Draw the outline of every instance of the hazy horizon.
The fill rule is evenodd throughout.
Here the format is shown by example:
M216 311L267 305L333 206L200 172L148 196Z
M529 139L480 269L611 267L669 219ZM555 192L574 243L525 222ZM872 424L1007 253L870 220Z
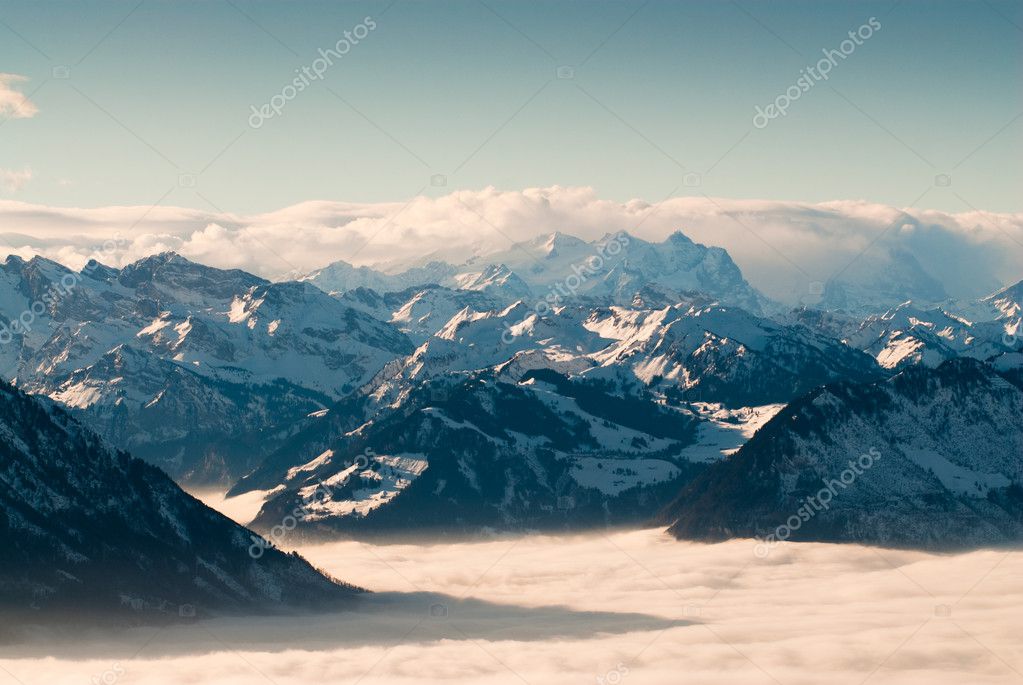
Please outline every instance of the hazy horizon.
M0 252L28 258L40 254L77 270L90 258L117 267L159 252L174 251L196 262L223 268L239 268L271 279L292 278L340 261L392 272L433 259L459 264L471 256L486 256L547 233L561 232L591 241L618 231L658 242L677 230L707 246L724 247L753 285L783 302L799 302L812 282L825 282L853 266L868 271L889 261L892 251L910 254L947 286L952 297L976 299L1023 278L1023 215L968 211L952 214L914 207L900 208L859 201L810 203L694 197L615 202L599 197L592 188L553 187L510 191L487 189L382 203L308 201L263 214L239 215L167 206L149 207L54 208L0 200L0 217L16 230L0 234Z

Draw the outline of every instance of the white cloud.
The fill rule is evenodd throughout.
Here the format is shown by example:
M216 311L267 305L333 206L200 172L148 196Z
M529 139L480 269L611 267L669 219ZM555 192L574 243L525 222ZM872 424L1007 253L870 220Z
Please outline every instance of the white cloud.
M604 682L620 685L664 685L687 682L721 685L882 682L904 684L1017 683L1023 663L1018 641L1023 551L983 550L959 554L933 554L849 545L783 543L766 559L756 559L752 540L704 544L678 542L655 530L560 537L538 536L470 543L396 544L331 543L302 549L316 566L377 591L344 614L227 618L162 629L153 641L153 627L136 628L112 640L96 632L82 633L72 644L24 643L0 648L0 666L23 683L81 683L119 664L128 683L240 684L268 680L281 685L359 681L368 685L436 684L551 685ZM447 616L430 615L434 602L447 606Z
M0 73L0 116L13 119L34 117L38 112L38 107L26 96L17 89L17 84L27 81L27 77L9 73Z
M618 202L600 199L592 189L556 187L501 191L491 188L385 203L306 202L265 214L239 215L170 207L56 208L9 201L0 202L0 225L11 228L0 237L8 252L37 253L80 265L103 240L120 233L126 242L112 260L118 266L159 250L173 249L190 258L223 267L241 268L272 278L309 271L340 258L358 264L398 266L431 256L461 259L472 254L507 248L511 240L525 240L556 229L590 239L621 229L657 241L678 228L698 242L725 247L753 284L775 298L793 301L814 281L823 282L851 263L850 273L888 259L891 248L909 252L955 296L973 297L1023 277L1023 214L1001 214L979 211L954 214L850 201L808 203L691 197L675 198L653 204L639 200Z

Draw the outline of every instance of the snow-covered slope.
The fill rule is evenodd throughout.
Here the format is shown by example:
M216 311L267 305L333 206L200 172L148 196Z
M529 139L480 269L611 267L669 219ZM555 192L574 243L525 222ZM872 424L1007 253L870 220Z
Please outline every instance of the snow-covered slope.
M540 310L521 301L500 309L478 311L466 305L408 356L389 363L367 385L326 412L307 418L305 428L232 489L234 494L255 490L272 493L261 521L265 523L314 484L311 478L361 479L359 487L323 514L321 528L376 528L380 519L391 521L393 508L411 506L403 488L439 479L456 484L457 499L467 498L490 518L476 518L474 525L536 526L559 522L580 527L593 522L596 510L584 507L553 513L535 507L558 493L558 480L585 471L576 485L597 488L594 470L618 469L617 460L644 459L642 470L623 464L618 484L637 493L660 488L670 471L672 483L735 450L785 403L813 387L837 380L866 380L884 375L869 356L799 325L783 326L736 308L718 306L697 295L658 310L607 306L606 301L583 295L569 305ZM405 476L359 476L354 463L365 448L402 466ZM386 312L409 293L392 300L361 289L350 294L369 311ZM668 444L657 422L636 421L636 413L693 426ZM522 503L505 508L505 490L479 489L471 484L492 478L521 493ZM416 293L402 312L434 296L450 306L453 291L437 288ZM660 499L645 494L630 513L634 518L654 514L648 505ZM461 477L450 473L452 455L437 455L456 445ZM609 503L603 513L610 520L627 515ZM647 288L637 301L663 296L664 291ZM504 476L485 472L496 463L509 470ZM533 454L553 454L541 469ZM580 393L591 400L585 407L577 404ZM437 397L445 398L445 409L434 405ZM450 407L467 408L455 418ZM527 467L532 476L512 475ZM553 438L574 434L574 442ZM531 412L530 422L516 417Z
M875 357L881 366L888 369L899 369L909 365L919 364L934 367L948 359L965 356L984 360L1007 351L1002 325L991 321L973 323L938 308L921 309L908 301L882 314L869 316L846 339L847 343Z
M26 262L11 256L0 268L0 313L4 343L0 348L0 373L27 391L54 397L121 448L130 449L181 477L218 478L239 474L251 465L238 463L231 443L250 455L254 436L293 421L341 397L368 380L387 362L412 350L412 342L392 325L352 308L307 283L271 283L241 271L226 271L195 264L169 252L142 260L119 271L91 263L79 274L40 258Z
M344 304L391 323L418 345L440 331L458 312L468 308L475 311L489 311L501 309L505 304L502 298L495 298L486 293L475 290L456 290L436 285L412 287L401 291L379 293L367 288L358 288L344 292L339 297Z
M0 380L0 547L3 551L0 566L0 608L14 613L16 623L64 614L81 618L83 612L136 616L142 614L188 617L226 610L266 611L284 607L319 606L344 600L356 589L325 578L297 555L286 555L260 543L258 560L248 551L260 538L184 493L161 471L122 452L111 451L102 440L49 401L28 396Z
M436 375L452 371L470 371L508 365L509 374L535 368L555 369L563 373L580 373L596 364L587 355L606 346L610 342L585 329L582 323L590 309L582 306L561 308L541 315L521 301L500 309L479 311L467 307L456 313L432 336L426 340L409 356L391 363L374 379L371 393L381 401L387 398L398 399L414 384Z
M1023 280L1013 285L1003 289L983 299L982 302L993 309L995 314L994 319L1002 323L1006 336L1017 339L1023 339L1023 293Z
M515 273L503 264L492 264L477 272L471 271L458 274L454 277L454 285L460 290L476 291L486 293L504 300L513 300L528 299L531 295L531 291L528 285Z
M981 361L956 358L934 369L911 367L887 381L867 385L839 384L814 391L786 407L732 457L711 467L689 485L661 515L679 538L718 539L736 536L762 536L769 542L783 539L853 541L879 544L936 547L994 544L1023 538L1023 394L1017 378L1015 384Z
M235 495L252 489L272 492L253 524L259 531L271 528L283 513L305 504L314 511L300 523L298 532L310 535L333 533L410 535L427 530L445 533L478 531L485 528L516 530L621 523L643 519L703 465L680 454L694 442L697 419L693 412L667 407L647 395L634 395L605 383L588 382L541 369L514 379L495 369L478 372L442 374L416 386L391 411L379 411L373 397L350 398L311 422L309 428L233 490ZM332 496L309 502L322 484L330 488Z
M443 506L457 508L464 499L483 513L471 524L509 527L592 524L600 510L608 521L652 515L651 504L662 500L649 494L631 502L637 509L625 512L620 501L597 511L588 505L564 511L535 508L557 495L566 472L580 488L599 488L595 479L605 467L618 474L618 485L634 495L687 476L739 447L780 405L815 385L839 379L861 379L881 376L869 356L798 326L780 326L738 309L686 304L657 311L577 304L541 314L521 302L497 311L477 312L466 306L408 357L392 362L355 395L305 422L308 426L233 489L234 495L253 490L272 493L259 522L268 523L278 511L311 493L317 479L360 484L324 513L314 529L376 530L385 520L397 530L416 524L404 514L392 520L393 512L413 505L403 489L421 482L450 482L457 497ZM354 467L366 449L408 471L404 476L359 476L368 466ZM659 421L692 425L692 430L666 444ZM523 502L505 507L506 487L514 489ZM497 490L472 485L490 479L504 484ZM460 476L450 472L455 445ZM642 468L617 462L642 459ZM549 454L553 460L536 462L536 454ZM658 421L637 420L639 414ZM578 394L589 400L580 406Z
M883 372L867 355L799 324L783 325L739 309L706 304L706 298L678 296L676 304L659 308L606 306L606 300L582 297L565 306L542 310L520 302L498 310L477 310L467 306L418 347L412 355L389 365L375 380L374 394L397 399L409 384L447 371L483 369L503 364L518 372L541 367L567 374L613 379L656 388L678 402L691 401L720 402L732 408L786 402L817 385L842 379L866 380ZM648 288L637 295L637 305L652 297Z
M716 402L735 407L788 401L815 386L841 379L865 380L880 375L877 367L865 354L799 325L781 325L739 309L715 306L695 307L684 303L659 310L639 310L616 307L595 311L585 323L587 329L615 343L590 356L603 368L617 373L627 368L642 382L662 388L668 393L685 399Z

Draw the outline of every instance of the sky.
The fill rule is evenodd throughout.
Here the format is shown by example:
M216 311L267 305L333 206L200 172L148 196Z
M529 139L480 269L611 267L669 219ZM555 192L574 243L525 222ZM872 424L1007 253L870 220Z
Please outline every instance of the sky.
M51 207L170 206L222 213L261 214L311 200L385 204L491 187L504 191L553 186L589 188L601 199L619 202L689 196L817 203L846 200L955 212L1021 212L1023 178L1023 5L1011 2L664 2L505 2L497 0L298 3L136 0L125 2L0 2L0 199ZM815 75L824 51L833 51L826 80Z

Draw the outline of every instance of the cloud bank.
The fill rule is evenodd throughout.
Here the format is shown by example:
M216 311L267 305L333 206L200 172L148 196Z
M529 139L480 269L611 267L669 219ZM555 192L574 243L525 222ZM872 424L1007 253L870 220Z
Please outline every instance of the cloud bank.
M0 201L0 251L27 257L38 254L78 267L109 238L120 238L118 250L102 260L117 266L160 251L174 250L189 258L220 267L240 268L274 279L307 272L338 259L393 270L430 258L457 260L508 248L508 244L558 230L591 239L622 229L644 239L661 240L676 229L703 243L726 248L753 284L777 299L796 302L812 283L861 274L864 280L881 268L899 268L898 255L910 255L956 297L976 297L1023 278L1023 215L973 211L956 214L851 201L812 203L685 197L651 203L640 200L621 202L602 199L590 188L551 187L508 192L490 188L384 203L306 202L265 214L241 215L172 207L55 208L12 201Z
M473 543L377 546L349 541L302 549L314 564L379 592L355 612L325 616L222 619L169 629L139 628L112 641L95 634L77 634L72 645L25 644L0 648L0 666L24 685L78 683L120 669L124 683L222 685L270 681L279 685L337 682L390 685L410 683L553 685L602 682L617 685L673 685L681 681L714 685L853 683L938 685L1018 683L1023 664L1018 637L1018 608L1023 600L1023 553L1017 550L982 550L965 554L941 555L843 545L783 543L766 559L757 558L749 539L710 545L678 542L655 530L563 537L538 536Z

